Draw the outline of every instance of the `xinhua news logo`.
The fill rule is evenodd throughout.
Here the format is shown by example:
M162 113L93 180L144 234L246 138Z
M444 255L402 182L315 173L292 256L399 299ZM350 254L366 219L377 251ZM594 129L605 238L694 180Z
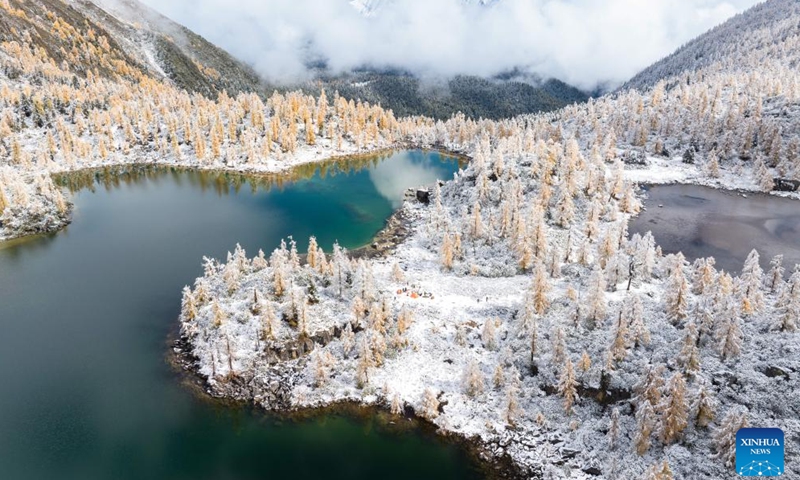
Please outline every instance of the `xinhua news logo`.
M743 428L737 431L736 442L736 471L741 476L754 476L758 477L773 476L781 476L784 472L784 434L782 430L777 428Z

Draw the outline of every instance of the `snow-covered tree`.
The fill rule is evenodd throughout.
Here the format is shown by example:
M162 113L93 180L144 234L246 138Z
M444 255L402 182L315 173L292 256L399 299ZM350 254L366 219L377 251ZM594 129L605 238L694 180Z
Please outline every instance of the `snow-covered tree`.
M698 383L698 387L691 408L694 420L696 426L702 428L706 427L714 420L717 404L709 389L706 381L701 379Z
M711 288L716 278L716 271L714 268L715 260L712 256L708 258L702 258L695 261L692 281L693 293L700 295L704 293L707 289Z
M589 355L585 349L582 353L577 366L584 374L590 369L592 363Z
M430 388L426 388L423 395L420 412L424 418L431 420L439 416L439 407L440 403L434 390Z
M640 455L644 455L650 449L652 442L651 438L654 428L655 430L656 416L653 407L650 402L643 402L637 407L635 416L636 420L636 431L634 441L635 451Z
M337 289L339 298L342 298L344 289L351 273L351 269L350 262L346 255L346 250L341 247L336 242L333 247L332 264L333 277L335 285Z
M352 351L355 344L355 336L350 322L347 322L345 326L342 330L341 337L343 351L345 359L349 356Z
M611 344L609 348L609 357L613 363L617 363L623 361L628 354L629 342L630 337L628 327L628 321L623 318L623 309L621 308L617 317L617 321L615 327L615 333Z
M558 325L554 330L552 336L552 360L554 364L559 364L563 362L565 358L566 350L566 346L564 333L563 329Z
M496 328L498 321L494 318L487 318L484 323L482 334L482 338L484 346L487 350L494 350L497 345L497 339Z
M738 356L741 352L743 341L743 333L741 327L741 321L735 307L729 300L724 308L720 313L716 322L716 329L714 334L717 345L717 351L722 358L727 359L731 357Z
M276 335L276 331L278 327L277 322L277 317L273 308L271 302L265 302L260 314L262 333L262 339L265 341L270 341L275 339Z
M594 328L597 322L604 319L606 312L606 306L605 293L606 285L603 273L599 268L595 268L589 281L588 306L587 317L589 321L590 328Z
M749 426L746 410L739 408L733 408L727 412L720 425L712 431L713 442L716 449L716 458L724 463L726 469L735 465L736 447L736 435L739 429L744 428Z
M769 289L770 293L776 293L782 284L785 273L785 269L783 266L783 255L776 255L770 262L770 269L767 280L767 286Z
M547 296L550 288L548 277L544 264L541 260L537 260L534 269L529 297L532 304L533 311L537 314L541 315L544 314L549 306L549 300Z
M505 383L505 374L504 369L502 363L498 363L495 367L492 378L492 383L495 389L501 388Z
M698 329L694 321L689 321L686 325L682 349L679 354L678 359L679 363L687 374L694 374L700 371L700 351L698 346L699 342L699 336Z
M403 271L398 262L394 262L392 268L392 277L394 281L400 283L405 281L405 276L403 272Z
M686 396L686 384L682 374L679 372L675 372L670 379L667 385L667 393L663 398L658 409L661 413L658 435L662 443L669 444L673 442L678 438L688 425L688 415L689 405Z
M453 248L450 233L445 232L443 239L441 248L440 253L442 265L446 270L451 270L453 266Z
M772 322L770 328L777 331L792 332L796 331L800 322L800 273L795 272L789 282L784 284L776 302L775 314Z
M356 380L358 388L364 388L369 381L370 371L376 364L368 338L365 336L361 338L359 346L359 356L356 365Z
M574 404L578 399L577 388L578 384L571 359L567 357L563 370L559 378L558 387L559 394L564 397L563 405L567 414L571 414Z
M469 396L472 397L479 395L484 391L485 385L484 376L477 362L473 359L468 362L463 372L462 378L462 382L465 393Z
M630 341L635 348L641 345L647 345L651 342L651 337L649 329L644 321L644 317L642 300L640 294L631 294L626 297L624 307L626 312L625 317L629 320L629 325L628 329L630 337Z
M650 467L645 473L644 480L673 480L674 477L667 460L663 460L662 462L658 462Z
M505 407L504 414L505 420L508 425L515 425L522 413L518 399L520 391L520 386L519 373L513 365L508 371L505 394Z
M764 306L764 298L762 290L763 280L763 272L759 263L759 254L754 248L748 256L744 264L740 277L741 285L742 307L742 313L748 315L760 311Z
M221 327L227 320L227 315L220 305L218 301L214 300L212 304L213 320L213 325L217 327Z
M679 253L674 256L674 265L671 267L666 296L666 311L669 319L675 324L682 323L688 315L688 307L689 285L685 277L683 270L683 266L685 262L683 255Z
M394 392L391 402L390 411L394 415L402 415L404 411L403 403L398 393Z
M613 408L611 412L608 431L606 436L608 440L609 448L614 451L618 446L620 431L620 427L619 423L620 419L620 413L618 408Z

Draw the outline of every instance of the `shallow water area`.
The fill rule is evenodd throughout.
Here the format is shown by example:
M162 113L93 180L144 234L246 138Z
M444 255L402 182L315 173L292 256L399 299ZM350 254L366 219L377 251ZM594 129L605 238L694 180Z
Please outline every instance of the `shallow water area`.
M733 192L695 185L657 185L646 187L646 209L628 225L630 234L652 231L656 241L666 253L683 252L690 261L702 257L714 256L716 260L716 268L738 273L751 250L755 248L760 253L762 267L767 269L773 256L780 254L784 255L784 266L789 274L795 264L800 263L800 201L766 194Z

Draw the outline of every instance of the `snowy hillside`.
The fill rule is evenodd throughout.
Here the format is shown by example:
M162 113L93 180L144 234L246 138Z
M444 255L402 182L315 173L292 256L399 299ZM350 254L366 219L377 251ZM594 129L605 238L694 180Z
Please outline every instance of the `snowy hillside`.
M733 460L733 434L742 424L783 427L788 439L800 436L798 327L800 323L800 269L774 258L763 268L754 250L737 277L718 269L712 257L689 262L681 254L663 255L651 236L627 235L628 220L642 207L637 182L681 181L800 197L800 193L773 192L775 177L800 180L800 20L795 1L771 0L735 20L758 28L743 29L737 45L724 35L689 57L715 56L697 69L666 68L668 79L652 74L652 88L627 90L550 113L495 120L473 120L460 113L443 122L420 116L400 117L381 107L328 93L311 96L296 92L263 98L249 93L204 95L162 77L141 50L130 50L112 33L114 20L92 21L61 1L0 0L0 238L55 231L70 220L69 198L53 184L50 173L123 165L163 165L202 169L272 172L337 155L410 147L435 147L471 156L469 166L431 192L430 206L409 201L403 208L412 233L384 258L354 261L339 249L329 256L310 240L310 255L302 260L292 243L271 253L248 256L238 248L226 259L205 261L204 275L184 291L180 326L193 369L204 377L211 393L249 400L274 409L313 408L343 400L383 406L398 416L413 414L435 424L442 432L472 438L494 459L506 459L534 478L726 478ZM797 443L787 443L787 474L800 475ZM190 62L169 62L194 68L213 81L214 72Z
M769 46L780 45L789 50L793 49L795 54L798 49L797 45L786 40L796 38L800 23L800 3L795 0L768 0L736 16L689 42L668 56L642 71L622 86L620 90L631 88L645 89L652 87L659 81L679 76L683 73L716 65L720 68L732 71L745 71L756 61L769 61L771 57ZM775 53L785 54L790 52L783 51ZM758 55L758 60L751 57Z
M208 96L215 96L224 89L230 93L261 91L263 83L252 70L223 51L189 31L134 0L118 1L100 0L96 3L88 0L9 0L6 4L20 14L0 16L0 38L4 41L18 41L22 32L28 32L30 42L44 49L60 62L73 47L69 34L58 35L54 23L57 18L66 25L82 30L93 30L93 35L106 37L110 53L133 69L158 79L169 79L179 87ZM100 64L94 60L92 52L83 52L80 57L61 66L82 76L88 68L94 68L102 76L117 77L122 69Z
M460 116L406 133L418 144L433 144L472 156L469 166L433 192L430 206L407 202L403 213L413 220L413 232L384 259L351 261L339 249L329 258L311 240L307 264L301 261L293 245L250 258L238 248L223 261L205 260L205 274L183 292L182 330L196 368L215 395L245 399L273 409L314 408L343 400L383 406L400 418L411 413L436 424L443 432L475 439L493 460L511 459L523 478L726 478L733 475L735 432L744 425L780 427L790 439L800 436L798 327L800 323L800 266L784 265L780 256L763 263L754 249L737 277L718 269L712 257L688 261L682 254L664 255L651 236L628 235L628 221L642 206L635 182L675 181L782 194L798 199L800 194L774 192L776 176L800 181L800 85L797 10L793 2L767 1L770 22L740 38L741 49L719 47L714 62L656 83L651 89L625 91L551 113L490 122L473 122ZM787 477L799 476L797 443L787 443ZM758 7L739 18L745 23L764 12Z

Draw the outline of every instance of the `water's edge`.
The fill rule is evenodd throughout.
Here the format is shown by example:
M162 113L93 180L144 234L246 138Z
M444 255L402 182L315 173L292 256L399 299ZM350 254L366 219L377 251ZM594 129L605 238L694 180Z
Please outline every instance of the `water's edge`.
M157 169L162 168L182 172L201 172L244 176L256 179L272 179L291 178L292 172L311 167L324 164L335 164L367 159L403 150L418 150L424 152L433 152L456 159L460 162L471 161L470 157L463 153L449 150L441 146L427 146L405 143L389 147L346 155L336 155L319 159L314 159L304 163L289 165L278 171L260 171L256 170L219 168L215 166L207 167L200 165L177 164L142 161L124 162L99 166L91 166L70 170L50 172L51 177L78 175L89 172L96 172L116 168L128 168L132 169L149 168ZM31 232L27 230L6 232L5 236L1 235L3 231L0 227L0 248L8 246L9 242L24 241L54 234L64 229L71 224L74 214L74 204L67 198L67 211L54 223L47 225L45 229Z

